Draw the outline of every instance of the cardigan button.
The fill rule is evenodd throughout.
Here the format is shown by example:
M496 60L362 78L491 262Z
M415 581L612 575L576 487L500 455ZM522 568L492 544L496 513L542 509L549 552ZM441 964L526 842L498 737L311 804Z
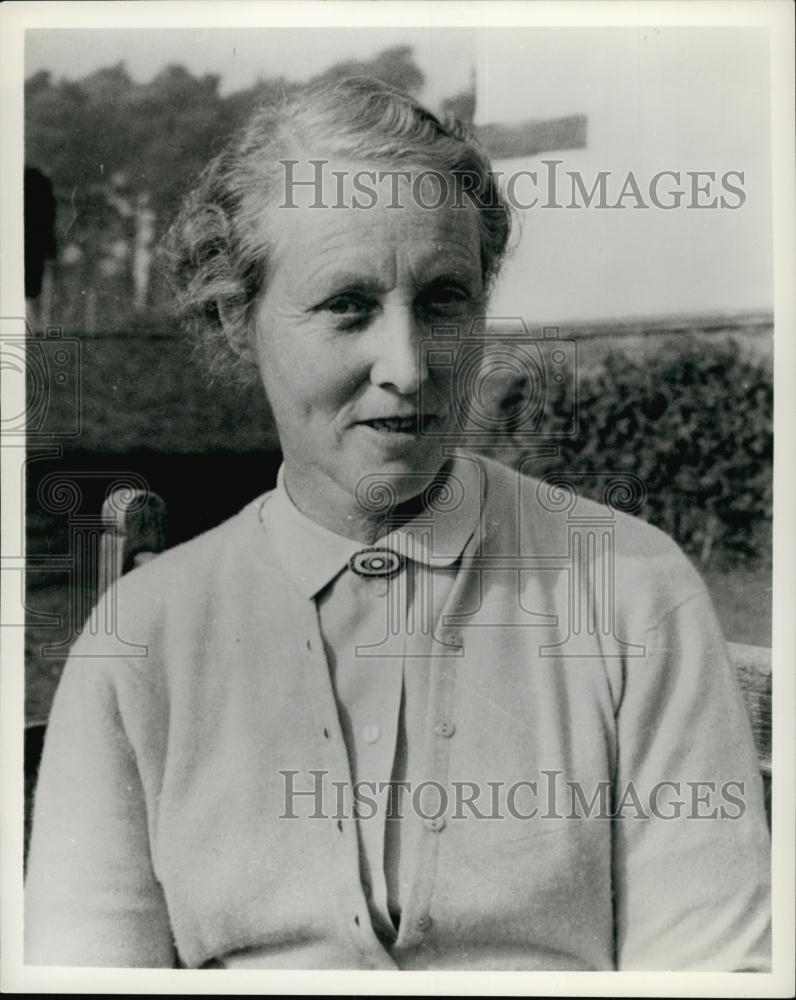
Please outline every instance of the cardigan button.
M452 630L445 633L444 639L447 644L457 647L462 647L462 640L458 632Z
M439 833L445 828L446 822L443 816L428 819L425 825L432 833Z
M419 917L416 922L416 927L418 931L422 932L426 932L430 929L432 922L431 918L427 914Z
M449 720L441 720L435 725L434 730L435 734L443 738L450 738L454 733L456 728L454 723Z

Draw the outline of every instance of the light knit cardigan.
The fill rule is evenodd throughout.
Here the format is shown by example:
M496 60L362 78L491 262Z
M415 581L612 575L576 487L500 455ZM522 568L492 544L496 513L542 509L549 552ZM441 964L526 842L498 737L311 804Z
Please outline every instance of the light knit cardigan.
M447 814L442 828L421 827L412 887L404 906L398 940L389 952L374 934L359 877L356 820L335 816L330 782L351 779L313 602L298 596L274 555L255 500L228 522L130 573L112 590L97 634L85 630L70 656L52 711L37 791L26 892L26 962L33 964L152 966L227 964L265 968L764 970L769 964L768 838L750 728L709 599L696 572L669 539L643 522L585 501L559 506L535 483L484 459L476 459L485 500L480 530L469 543L450 603L449 655L430 658L431 689L426 740L427 775L449 789L456 781L505 790L522 782L577 782L588 800L603 781L626 805L622 818L567 818L572 798L531 818L528 799L496 821ZM296 800L297 819L285 819L285 770L304 789L313 787L310 771L322 771L327 818L309 819L315 799ZM596 577L579 571L578 545L597 539ZM650 812L651 793L665 781L676 783L658 800L658 818ZM646 819L625 790L632 784Z

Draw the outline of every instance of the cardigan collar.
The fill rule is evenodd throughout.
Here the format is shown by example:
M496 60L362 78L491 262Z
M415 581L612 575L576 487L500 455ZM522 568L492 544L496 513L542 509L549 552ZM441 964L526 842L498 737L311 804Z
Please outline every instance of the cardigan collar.
M432 569L447 569L456 562L476 529L481 513L480 478L472 463L453 456L450 472L445 485L431 494L430 504L423 511L404 523L400 523L371 545L337 534L311 520L296 507L285 488L284 465L280 466L276 487L265 499L260 508L260 520L282 566L306 598L312 598L344 569L353 555L366 548L387 548Z

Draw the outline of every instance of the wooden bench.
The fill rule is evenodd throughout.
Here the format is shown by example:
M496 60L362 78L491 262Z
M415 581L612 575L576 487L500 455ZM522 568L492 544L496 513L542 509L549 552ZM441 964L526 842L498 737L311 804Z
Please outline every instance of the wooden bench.
M772 652L770 648L733 643L728 643L729 655L741 685L754 736L759 766L763 781L766 809L769 825L771 821L771 784L772 714Z

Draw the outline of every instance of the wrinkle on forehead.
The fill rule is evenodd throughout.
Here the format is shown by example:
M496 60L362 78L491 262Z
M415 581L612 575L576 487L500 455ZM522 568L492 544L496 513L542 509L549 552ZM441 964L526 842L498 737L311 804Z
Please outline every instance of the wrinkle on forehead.
M417 280L431 272L459 275L469 281L481 278L480 228L477 210L469 203L457 208L448 203L438 208L427 208L410 201L401 207L390 208L387 202L368 208L359 209L348 206L341 208L282 207L265 211L263 220L272 248L272 276L289 267L289 283L323 282L334 273L347 274L364 282L372 281L393 286L401 273Z

